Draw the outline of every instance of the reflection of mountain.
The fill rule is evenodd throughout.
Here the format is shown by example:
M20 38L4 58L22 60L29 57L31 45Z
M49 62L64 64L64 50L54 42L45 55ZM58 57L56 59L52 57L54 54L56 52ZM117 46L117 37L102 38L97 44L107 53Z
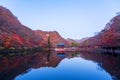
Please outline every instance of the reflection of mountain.
M25 73L31 69L29 68L38 68L47 66L50 67L56 67L62 59L63 58L58 57L54 55L52 55L49 57L49 61L48 62L48 57L47 55L49 54L45 53L36 53L32 54L34 53L28 53L30 54L20 55L19 56L17 55L12 57L10 56L3 56L5 57L1 58L0 63L0 80L12 80L17 76L20 74Z
M113 78L113 80L120 80L120 57L117 57L103 54L99 53L81 53L81 57L86 58L84 59L92 60L98 63L98 65L105 69Z
M76 53L71 52L73 53L68 52L67 54L66 52L64 57L59 57L55 55L54 54L54 53L49 56L48 55L47 53L34 53L24 54L12 56L3 56L3 58L0 58L0 80L12 80L17 76L21 74L27 73L32 68L49 67L55 67L59 64L62 59L66 57L68 58L72 58L78 56L80 56L88 60L93 60L91 61L97 62L98 65L105 70L112 76L114 76L113 79L114 80L118 80L114 78L116 77L116 78L120 79L120 57L116 57L108 55L96 53L80 53L74 52Z

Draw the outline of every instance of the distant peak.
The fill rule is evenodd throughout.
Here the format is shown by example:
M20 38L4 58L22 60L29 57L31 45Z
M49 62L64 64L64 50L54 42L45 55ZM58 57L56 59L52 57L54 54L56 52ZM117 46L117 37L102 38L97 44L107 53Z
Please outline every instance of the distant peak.
M118 15L116 16L120 16L120 12L115 13Z

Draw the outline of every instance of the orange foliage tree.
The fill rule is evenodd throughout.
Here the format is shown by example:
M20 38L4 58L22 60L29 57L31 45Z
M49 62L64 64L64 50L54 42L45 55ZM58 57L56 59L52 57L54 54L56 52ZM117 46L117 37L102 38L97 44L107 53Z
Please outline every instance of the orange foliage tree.
M118 44L120 35L119 33L117 33L110 31L106 31L102 36L102 44L104 45L108 45L113 46L117 44Z
M11 43L11 39L12 39L9 35L5 34L3 36L3 41L4 39L3 44L4 49L5 48L9 48Z

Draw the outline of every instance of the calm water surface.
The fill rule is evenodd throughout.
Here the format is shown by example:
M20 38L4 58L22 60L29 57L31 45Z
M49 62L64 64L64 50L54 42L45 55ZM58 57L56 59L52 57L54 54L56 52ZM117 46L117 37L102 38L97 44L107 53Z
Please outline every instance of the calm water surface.
M97 53L72 53L68 52L61 55L57 55L57 53L51 53L51 55L50 55L46 53L25 53L16 55L10 54L12 55L2 55L0 59L0 80L119 80L120 78L120 57L118 56L114 56Z

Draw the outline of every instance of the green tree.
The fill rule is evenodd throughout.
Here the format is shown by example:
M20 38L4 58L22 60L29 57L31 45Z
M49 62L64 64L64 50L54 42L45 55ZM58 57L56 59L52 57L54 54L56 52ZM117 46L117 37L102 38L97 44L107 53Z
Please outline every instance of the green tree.
M88 46L89 41L87 40L86 39L83 43L83 46Z
M48 38L48 43L49 49L51 47L50 36Z
M78 43L74 41L75 42L71 42L71 46L76 47L78 46Z

